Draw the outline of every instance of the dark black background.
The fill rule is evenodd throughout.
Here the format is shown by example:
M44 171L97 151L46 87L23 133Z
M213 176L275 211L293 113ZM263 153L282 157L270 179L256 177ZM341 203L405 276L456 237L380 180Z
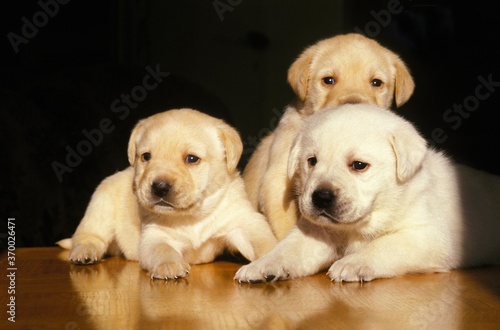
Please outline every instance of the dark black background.
M412 99L397 112L414 122L430 142L457 160L489 172L500 174L499 156L500 144L500 85L459 123L446 122L442 115L465 100L473 100L480 77L500 82L499 59L500 29L498 23L500 8L497 2L401 1L402 12L383 17L391 1L273 1L160 1L73 1L58 5L58 11L15 51L9 39L12 33L22 37L23 17L32 23L34 15L44 9L35 1L4 2L1 17L2 29L0 79L0 138L2 151L0 191L4 228L0 227L0 240L4 246L7 230L7 218L16 217L16 246L46 246L73 233L97 184L105 177L127 166L126 147L130 131L137 120L157 112L176 107L193 107L225 119L241 132L246 152L242 161L243 167L257 138L273 127L277 114L294 97L286 82L286 70L303 48L323 38L360 29L400 55L411 69L417 87ZM64 163L69 148L75 149L85 138L82 131L96 129L105 117L115 125L70 172L63 174L61 183L53 171L52 162ZM141 84L149 66L169 73L167 77L124 117L112 111L112 103ZM434 143L432 131L441 128L448 137L444 143ZM226 3L230 9L218 13L213 4ZM388 19L377 22L376 16Z

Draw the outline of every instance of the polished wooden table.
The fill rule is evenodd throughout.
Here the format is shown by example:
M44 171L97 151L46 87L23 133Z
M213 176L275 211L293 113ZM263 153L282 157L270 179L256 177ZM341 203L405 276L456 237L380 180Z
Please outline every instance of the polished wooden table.
M233 277L240 264L233 260L193 266L187 279L173 281L151 280L146 273L140 270L137 263L114 257L92 266L76 266L67 262L68 252L58 248L19 248L14 251L14 259L8 259L7 251L2 252L0 262L3 273L0 280L0 290L3 309L0 329L254 329L500 329L500 267L488 267L438 274L409 276L391 279L383 279L363 284L355 283L342 284L330 282L324 274L293 280L268 284L243 284L233 281Z

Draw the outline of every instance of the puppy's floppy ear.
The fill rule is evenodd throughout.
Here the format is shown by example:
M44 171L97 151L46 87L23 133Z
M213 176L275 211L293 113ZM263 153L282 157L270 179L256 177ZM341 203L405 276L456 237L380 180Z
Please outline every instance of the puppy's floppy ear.
M396 56L394 63L396 69L395 82L395 102L397 107L399 107L408 101L413 93L415 88L415 84L413 79L409 70L405 64L400 58Z
M223 143L225 150L228 173L232 174L236 169L242 153L243 149L243 144L239 135L237 131L232 127L221 120L219 127L219 134L220 138Z
M310 65L312 60L314 56L317 51L317 47L313 45L303 51L303 52L295 61L290 67L288 71L288 82L295 93L299 97L301 101L305 100L307 93L307 86L308 82Z
M299 135L295 137L295 138L289 153L288 159L287 174L289 179L292 179L297 171L299 166L300 145L301 143L301 135Z
M425 140L410 123L404 123L405 124L392 133L391 142L396 158L396 173L400 182L405 182L411 178L420 168L425 157L428 148Z
M134 166L135 162L136 154L136 147L137 141L140 137L142 134L142 130L143 122L141 119L132 131L131 135L129 139L128 148L128 159L131 166Z

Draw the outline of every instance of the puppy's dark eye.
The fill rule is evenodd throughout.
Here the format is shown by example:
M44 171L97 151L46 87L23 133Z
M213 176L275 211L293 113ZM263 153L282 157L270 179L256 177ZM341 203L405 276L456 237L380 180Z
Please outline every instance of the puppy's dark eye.
M310 167L314 167L317 163L317 158L315 157L311 157L307 159L308 164Z
M367 169L369 165L369 164L359 161L355 161L353 162L352 163L350 167L354 170L357 171L362 171Z
M381 87L383 83L380 79L375 79L377 78L373 79L371 82L371 85L375 87Z
M332 77L324 77L322 80L324 84L329 85L333 85L335 83L335 79Z
M187 155L185 159L185 162L188 164L195 164L199 162L200 158L194 155Z
M141 159L144 161L149 161L151 158L151 153L147 152L146 152L141 155Z

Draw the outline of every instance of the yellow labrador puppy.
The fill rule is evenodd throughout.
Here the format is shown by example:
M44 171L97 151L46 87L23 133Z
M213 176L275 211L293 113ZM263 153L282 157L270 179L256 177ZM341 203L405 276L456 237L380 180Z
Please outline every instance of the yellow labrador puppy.
M500 241L497 236L500 231L500 177L452 163L441 153L427 147L426 142L410 123L390 111L372 105L343 105L335 110L331 107L311 116L303 126L291 150L288 165L288 176L297 176L298 203L302 216L298 223L269 254L239 269L235 277L239 281L269 281L307 276L329 267L328 275L332 281L367 281L413 273L441 272L456 268L500 263Z
M323 40L306 49L291 66L288 73L288 81L299 99L298 104L288 107L275 131L261 141L243 172L246 188L250 199L257 208L266 215L278 239L282 239L294 224L299 216L292 190L292 181L287 178L286 171L288 152L301 124L306 117L327 106L336 106L348 103L367 103L389 108L393 102L398 106L404 104L414 92L414 83L409 71L401 59L395 54L375 41L358 34L346 34Z
M276 239L263 215L257 212L248 201L242 178L236 168L242 152L242 142L236 130L220 120L191 109L181 109L163 112L140 121L131 134L128 151L128 156L131 167L104 180L94 193L85 215L72 238L61 242L62 246L71 247L70 258L74 263L85 264L98 262L105 253L122 253L127 259L138 260L142 268L150 272L152 278L170 279L187 276L191 264L211 262L226 249L239 252L249 260L253 260L267 252L275 245Z

